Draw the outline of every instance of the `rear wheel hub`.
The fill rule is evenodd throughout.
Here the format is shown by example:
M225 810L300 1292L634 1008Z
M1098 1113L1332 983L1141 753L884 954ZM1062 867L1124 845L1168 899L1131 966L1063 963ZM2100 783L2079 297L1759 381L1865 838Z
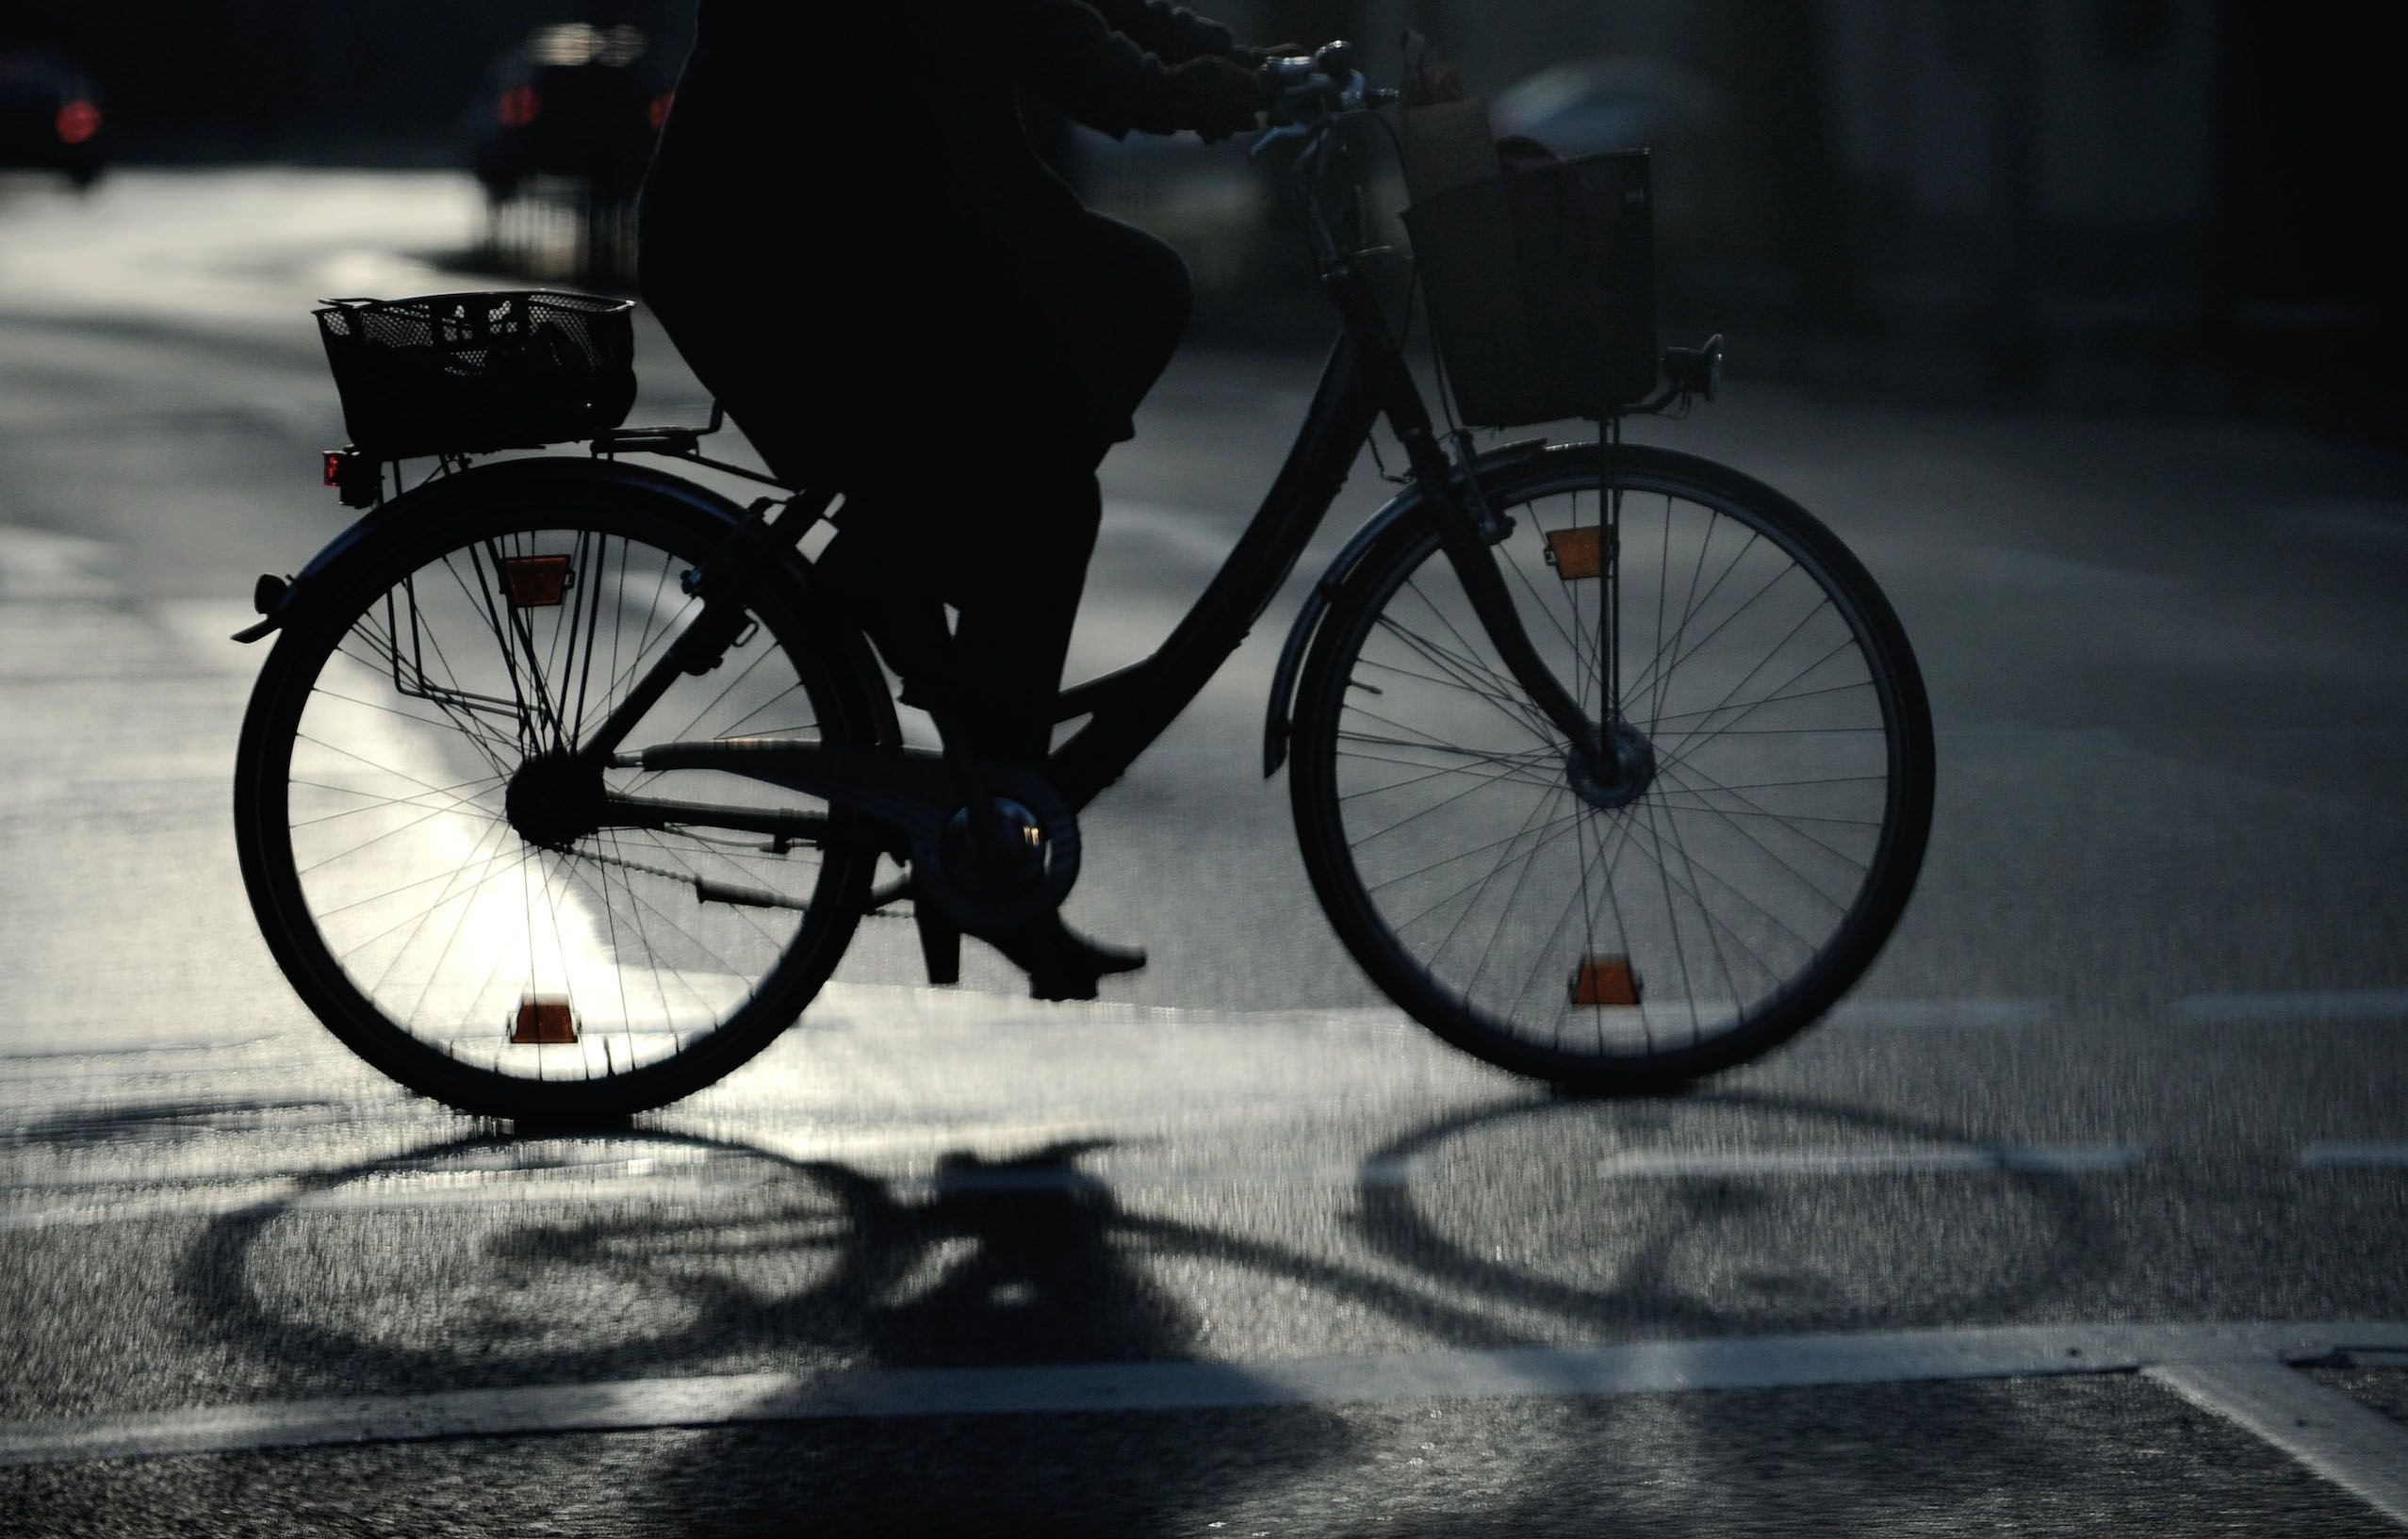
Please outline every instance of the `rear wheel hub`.
M600 766L586 764L563 750L537 755L525 761L512 778L505 795L505 812L513 827L531 844L565 852L601 827L604 793Z

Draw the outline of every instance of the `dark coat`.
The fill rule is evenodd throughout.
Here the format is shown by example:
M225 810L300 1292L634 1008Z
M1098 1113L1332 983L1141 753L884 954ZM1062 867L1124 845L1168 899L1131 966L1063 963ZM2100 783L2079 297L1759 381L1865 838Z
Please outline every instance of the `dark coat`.
M1035 438L1097 445L1126 434L1126 416L1160 365L1187 310L1186 272L1166 247L1089 213L1034 153L1020 123L1019 92L1039 94L1074 120L1112 135L1173 128L1166 63L1232 46L1227 30L1155 0L921 0L878 7L791 0L700 0L696 39L645 188L641 214L641 290L697 373L782 473L837 480L864 455L890 453L908 432L918 462L942 446L977 456ZM1118 365L1115 352L1160 352L1142 371Z

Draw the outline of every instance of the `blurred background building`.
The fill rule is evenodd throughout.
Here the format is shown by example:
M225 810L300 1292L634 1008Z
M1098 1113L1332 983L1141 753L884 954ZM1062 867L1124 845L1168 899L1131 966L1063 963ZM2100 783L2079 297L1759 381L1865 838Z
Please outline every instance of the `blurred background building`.
M1637 142L1656 146L1668 329L1729 331L1735 369L1837 386L1941 391L1987 401L2310 412L2379 427L2400 421L2402 240L2389 208L2403 117L2369 9L2320 0L1232 0L1205 7L1253 39L1360 39L1376 77L1398 74L1395 41L1407 25L1428 33L1500 118L1570 153ZM0 14L0 53L41 50L96 81L114 160L172 164L259 159L474 169L495 198L499 239L538 241L529 206L610 211L624 199L691 33L691 0L12 0ZM1283 247L1266 188L1238 156L1071 137L1068 164L1098 204L1162 229L1196 261L1213 323L1242 332L1282 322ZM589 226L570 258L598 282L625 264L617 231Z

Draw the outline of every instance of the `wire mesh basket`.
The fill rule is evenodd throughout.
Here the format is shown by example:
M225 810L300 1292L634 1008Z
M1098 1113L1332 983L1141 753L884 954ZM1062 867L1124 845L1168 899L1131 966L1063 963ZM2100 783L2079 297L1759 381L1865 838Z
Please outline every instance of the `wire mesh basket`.
M315 312L353 444L378 459L485 451L588 439L623 422L636 395L631 302L553 291L500 291L435 295L388 300L331 299Z
M1467 426L1510 427L1578 417L1601 418L1649 395L1659 369L1648 153L1630 149L1531 167L1439 192L1403 213L1456 407Z

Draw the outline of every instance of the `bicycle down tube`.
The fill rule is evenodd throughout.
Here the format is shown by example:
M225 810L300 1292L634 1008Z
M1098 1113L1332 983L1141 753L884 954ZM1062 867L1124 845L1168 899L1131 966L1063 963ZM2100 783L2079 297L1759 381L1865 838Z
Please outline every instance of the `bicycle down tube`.
M1109 785L1181 714L1243 641L1296 564L1339 493L1378 416L1386 416L1433 502L1447 552L1477 614L1514 676L1572 745L1595 752L1604 741L1570 692L1540 661L1468 506L1404 359L1389 338L1368 279L1350 261L1324 274L1345 323L1300 434L1260 509L1203 595L1155 653L1127 668L1073 688L1059 696L1057 719L1090 718L1049 761L1048 778L1073 810L1082 809ZM876 763L833 759L806 745L778 749L757 743L651 745L674 755L674 768L715 770L778 781L855 806L893 800ZM680 673L707 671L733 640L740 600L716 616L711 604L601 727L575 751L596 766L618 759L626 735ZM612 827L659 827L663 821L819 838L827 831L825 816L663 801L606 792L602 804ZM805 510L754 530L745 543L767 547L797 539L831 499L821 495ZM709 600L714 575L705 570L696 587ZM647 768L671 768L666 759L638 752Z

